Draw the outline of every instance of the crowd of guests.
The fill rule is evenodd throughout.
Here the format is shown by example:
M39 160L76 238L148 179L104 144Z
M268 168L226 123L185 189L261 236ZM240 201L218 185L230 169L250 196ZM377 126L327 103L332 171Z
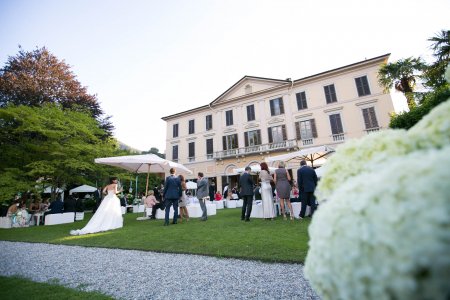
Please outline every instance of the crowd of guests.
M315 171L302 160L297 171L298 182L294 181L286 168L284 162L280 162L273 175L269 171L268 165L264 161L260 165L261 169L256 184L251 176L251 167L246 167L244 172L239 179L239 186L230 187L226 182L222 193L218 190L216 191L215 182L209 182L202 172L197 173L197 198L202 212L201 221L208 220L206 201L221 200L243 200L241 220L249 222L254 201L262 201L263 219L273 220L279 213L284 220L294 220L292 202L301 202L301 209L298 219L304 219L307 206L310 206L310 217L314 212L316 206L314 191L318 181ZM176 171L172 167L170 174L160 186L149 192L144 202L146 208L152 208L150 219L155 219L155 213L157 208L165 209L165 226L169 226L170 208L174 208L172 225L189 219L189 214L186 207L187 201L186 181L183 175L176 176ZM275 212L274 203L278 203L279 212Z

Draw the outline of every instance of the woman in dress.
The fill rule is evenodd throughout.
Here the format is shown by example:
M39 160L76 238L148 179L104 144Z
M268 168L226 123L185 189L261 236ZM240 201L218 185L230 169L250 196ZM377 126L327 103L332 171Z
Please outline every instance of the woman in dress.
M180 219L179 220L181 224L184 216L187 222L188 220L189 222L189 216L188 211L186 206L187 204L187 200L186 189L187 189L185 180L184 176L180 174L179 177L181 181L182 193L182 195L179 201L179 205L180 215L179 214Z
M273 220L274 216L275 216L274 207L272 188L271 186L272 176L270 175L267 163L263 162L260 164L261 170L259 177L261 181L261 193L260 191L262 201L263 213L263 219L269 219Z
M116 196L116 194L122 191L117 189L117 178L113 177L108 185L103 189L103 193L106 195L99 206L97 210L88 223L85 227L79 230L71 230L70 233L72 235L81 235L105 231L119 228L123 227L123 221L119 197Z
M274 179L276 187L277 195L280 201L280 209L284 219L287 220L286 216L284 204L286 200L290 213L290 220L294 220L293 212L292 207L290 200L290 193L291 187L289 182L291 178L288 172L285 168L285 162L280 162L278 167L279 168L275 170Z

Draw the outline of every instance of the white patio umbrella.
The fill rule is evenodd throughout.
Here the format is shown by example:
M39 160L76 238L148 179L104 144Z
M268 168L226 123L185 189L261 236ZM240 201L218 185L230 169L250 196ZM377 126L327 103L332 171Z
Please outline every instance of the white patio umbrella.
M148 190L149 173L164 173L174 167L178 174L179 173L192 174L192 171L185 167L184 165L165 159L153 154L146 154L144 155L139 155L123 156L113 157L99 158L95 159L95 163L108 165L117 167L136 173L147 173L146 192L147 196Z
M312 167L314 166L314 161L325 158L329 155L335 151L332 147L326 145L322 146L305 148L298 151L292 152L285 154L276 156L268 157L264 160L267 162L283 161L286 162L294 160L300 160L304 159L310 162Z
M98 188L87 185L82 185L80 186L79 186L70 190L69 191L69 195L72 195L74 193L84 193L95 192L97 189Z
M261 168L260 165L252 165L251 167L250 165L251 171L249 171L253 174L259 174L261 172ZM245 172L245 168L235 168L237 169L233 169L233 172L237 174L241 174ZM275 172L276 168L274 167L269 167L269 171L271 175L272 174Z

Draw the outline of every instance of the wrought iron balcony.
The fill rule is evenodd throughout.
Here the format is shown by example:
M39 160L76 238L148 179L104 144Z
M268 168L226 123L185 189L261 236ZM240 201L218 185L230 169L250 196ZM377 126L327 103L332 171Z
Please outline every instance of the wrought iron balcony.
M214 159L221 159L225 158L243 156L251 154L258 154L262 153L279 151L298 147L296 140L287 140L281 142L271 143L240 148L226 150L222 151L218 151L214 153Z

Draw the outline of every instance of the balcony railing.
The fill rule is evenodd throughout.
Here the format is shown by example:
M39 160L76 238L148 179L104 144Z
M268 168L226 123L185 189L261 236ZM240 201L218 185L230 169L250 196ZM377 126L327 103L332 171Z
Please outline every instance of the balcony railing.
M313 139L302 139L302 143L304 146L308 145L312 145L313 143Z
M345 137L343 133L341 134L336 134L331 137L333 137L333 141L344 141L345 139Z
M374 128L370 128L365 130L367 134L373 133L374 132L378 132L380 129L380 127L376 127Z
M283 150L293 148L298 146L296 140L288 140L280 142L258 145L252 146L227 150L215 152L214 155L214 159L219 159L244 155L252 154L256 153L271 152Z

